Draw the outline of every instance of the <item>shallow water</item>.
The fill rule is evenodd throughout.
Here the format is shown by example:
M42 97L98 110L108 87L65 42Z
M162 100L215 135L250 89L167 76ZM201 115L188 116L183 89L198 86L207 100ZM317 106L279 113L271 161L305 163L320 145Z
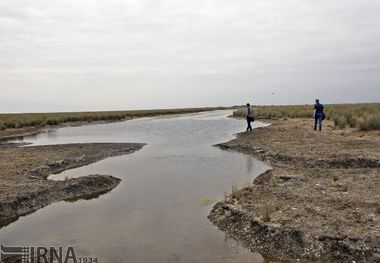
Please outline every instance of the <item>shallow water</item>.
M202 201L206 198L213 200L221 200L225 192L230 192L233 185L241 186L251 183L256 176L269 168L262 163L246 155L221 150L211 145L232 139L234 133L244 130L246 122L225 117L232 112L226 111L217 111L196 114L138 119L117 123L93 125L58 129L23 139L36 145L87 142L143 142L147 144L143 149L130 155L109 158L91 165L67 171L50 178L61 180L67 177L74 177L92 174L111 174L122 179L120 185L109 193L94 199L55 203L25 217L0 230L0 240L3 245L42 246L74 246L77 256L96 256L100 262L270 262L260 255L252 253L243 248L237 241L228 238L208 221L207 216L213 204L205 205Z

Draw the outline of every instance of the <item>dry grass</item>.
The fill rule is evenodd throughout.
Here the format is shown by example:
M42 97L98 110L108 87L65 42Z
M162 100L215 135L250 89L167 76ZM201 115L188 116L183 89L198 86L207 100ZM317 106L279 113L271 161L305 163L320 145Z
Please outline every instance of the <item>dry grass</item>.
M13 128L34 127L43 127L49 125L56 125L64 123L86 122L107 121L117 121L137 117L144 117L161 115L174 114L188 113L205 111L223 109L222 107L217 107L213 108L195 108L173 109L144 110L134 111L114 111L92 112L73 112L51 113L42 113L8 114L0 114L0 131Z
M358 128L361 130L380 130L380 103L368 103L364 104L337 104L325 105L325 112L328 119L333 121L336 127L343 129L349 127L354 128ZM293 105L291 106L259 106L255 107L255 115L256 119L275 119L298 118L313 118L313 105ZM245 109L239 109L232 114L237 117L243 117L245 113Z
M271 205L272 204L266 204L262 210L262 214L261 216L263 221L266 222L270 222L271 220L271 215L273 211L273 209Z

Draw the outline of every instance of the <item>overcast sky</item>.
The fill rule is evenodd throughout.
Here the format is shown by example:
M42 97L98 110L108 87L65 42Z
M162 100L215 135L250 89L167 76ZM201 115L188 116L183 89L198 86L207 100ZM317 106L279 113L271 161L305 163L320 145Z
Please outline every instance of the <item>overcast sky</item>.
M372 0L202 0L0 0L0 112L24 112L130 109L228 105L241 104L249 102L256 104L301 104L312 103L317 97L326 103L349 102L380 102L380 0Z

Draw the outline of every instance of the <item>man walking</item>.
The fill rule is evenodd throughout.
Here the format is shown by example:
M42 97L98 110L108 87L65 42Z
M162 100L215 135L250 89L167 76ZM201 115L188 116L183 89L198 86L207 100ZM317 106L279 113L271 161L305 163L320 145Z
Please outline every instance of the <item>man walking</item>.
M314 114L315 120L314 129L316 132L318 126L320 132L322 129L322 123L324 119L324 106L320 103L319 99L317 99L315 101L314 110Z
M246 117L247 123L248 124L247 131L251 131L253 130L251 125L251 122L255 121L254 120L254 118L253 111L249 103L247 103Z

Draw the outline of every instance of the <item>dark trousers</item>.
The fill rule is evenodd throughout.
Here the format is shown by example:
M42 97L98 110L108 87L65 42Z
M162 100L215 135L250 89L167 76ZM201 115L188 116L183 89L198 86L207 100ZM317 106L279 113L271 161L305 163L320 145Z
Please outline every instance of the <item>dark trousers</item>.
M247 120L248 127L247 128L247 132L248 130L252 131L253 130L251 125L252 119L253 118L248 117Z
M320 132L322 129L323 115L321 114L317 114L316 113L315 118L314 130L317 130L317 125L318 127Z

